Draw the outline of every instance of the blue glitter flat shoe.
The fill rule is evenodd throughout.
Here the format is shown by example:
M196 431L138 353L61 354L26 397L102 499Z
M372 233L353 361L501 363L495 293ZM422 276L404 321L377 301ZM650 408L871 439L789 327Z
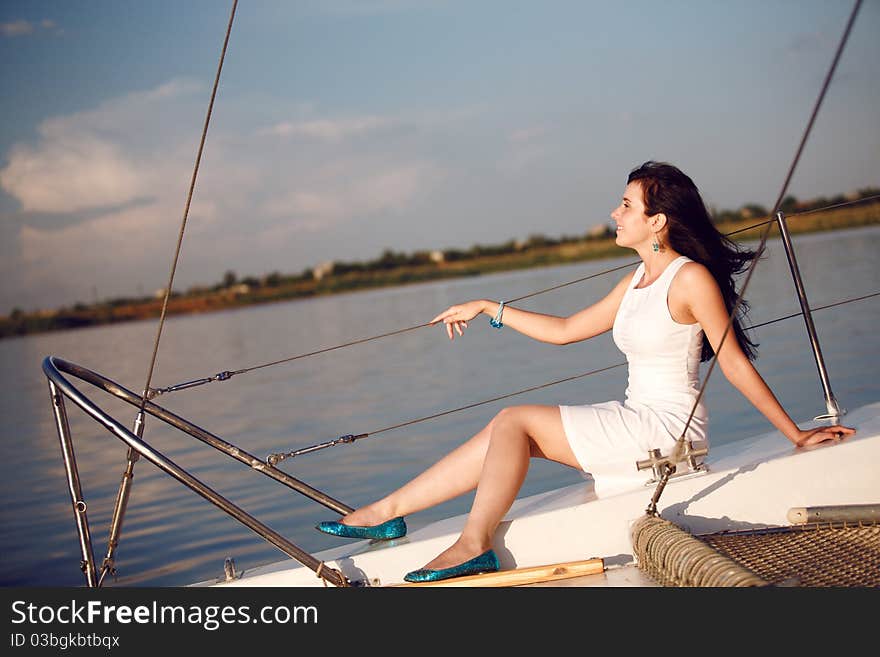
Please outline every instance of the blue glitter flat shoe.
M383 540L389 540L406 536L407 528L403 517L397 517L375 526L360 526L348 525L335 521L322 521L315 527L318 531L339 537L348 538Z
M404 580L413 583L438 581L451 578L498 571L500 567L497 556L493 549L489 550L466 562L444 569L421 569L410 572L405 575Z

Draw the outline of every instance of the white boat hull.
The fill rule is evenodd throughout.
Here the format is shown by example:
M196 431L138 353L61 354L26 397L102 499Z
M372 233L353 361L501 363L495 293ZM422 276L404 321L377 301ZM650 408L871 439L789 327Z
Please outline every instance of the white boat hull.
M798 450L776 431L712 448L706 460L707 472L670 480L657 503L661 516L695 535L731 530L789 526L788 510L797 507L872 504L880 502L880 478L876 472L880 459L880 401L847 413L843 423L857 428L857 434L841 441ZM651 586L651 581L635 571L630 531L632 523L643 515L656 488L641 486L608 497L596 498L590 480L585 482L517 500L499 527L493 544L503 569L524 568L601 557L607 570L588 583L601 586ZM352 581L365 586L387 586L401 583L406 573L424 565L456 539L465 519L459 515L412 531L404 538L387 542L354 541L314 555ZM325 585L312 570L291 559L246 571L231 581L200 583L196 585L301 587Z

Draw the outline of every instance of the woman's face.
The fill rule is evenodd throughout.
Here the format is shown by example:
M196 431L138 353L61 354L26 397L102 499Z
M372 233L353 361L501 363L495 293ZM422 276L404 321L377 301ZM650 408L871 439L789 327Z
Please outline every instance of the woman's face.
M649 241L653 236L648 226L649 217L645 212L641 183L635 180L627 185L620 205L611 214L611 218L617 223L616 242L619 246L634 248Z

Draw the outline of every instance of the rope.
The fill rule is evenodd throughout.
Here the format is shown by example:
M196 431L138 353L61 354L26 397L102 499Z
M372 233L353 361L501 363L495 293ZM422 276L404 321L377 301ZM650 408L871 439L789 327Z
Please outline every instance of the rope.
M284 363L304 358L363 343L403 333L424 327L431 326L431 323L424 323L419 325L396 330L367 338L359 339L353 341L282 359L250 367L232 371L227 374L231 375L245 373L259 369Z
M637 265L639 261L634 261L623 265L597 273L554 286L515 298L505 302L505 305L516 302L551 291L556 290L569 285L586 281L599 276Z
M309 357L403 333L430 326L430 322L400 329L328 347L240 369L223 371L211 376L198 379L161 388L150 389L148 398L216 381L225 381L236 375ZM637 265L637 260L626 264L539 290L511 299L508 303L513 303L582 282ZM791 214L788 218L790 219L847 206L873 202L880 199L880 194ZM726 233L728 237L760 227L770 223L774 223L776 219L769 219Z
M792 214L787 217L790 219L820 212L824 212L852 205L868 204L876 200L880 199L880 194L876 195L866 196L861 198L821 207ZM773 217L760 222L726 233L725 236L728 237L760 227L769 224L777 222Z
M671 462L675 463L684 446L686 434L695 413L701 401L712 373L718 361L718 356L723 345L730 332L758 261L765 248L772 224L768 222L762 233L760 243L756 251L757 255L751 263L738 296L731 311L727 325L707 371L688 418L677 441ZM852 28L862 0L856 0L838 47L802 136L800 142L770 216L775 216L780 207L815 121ZM657 490L646 511L647 515L657 515L656 503L669 477L675 471L675 466L666 464L665 473L658 485Z
M147 400L150 393L150 386L158 353L159 344L180 253L189 211L212 112L224 60L228 44L237 4L237 0L233 0L232 6L225 37L217 69L207 112L202 132L195 163L188 192L172 265L164 296L154 345L140 407L139 415L143 416Z
M350 434L313 446L283 453L275 453L267 456L267 462L274 467L279 462L287 458L294 457L326 448L335 446L341 443L352 443L359 439L400 428L491 403L519 395L597 374L626 365L626 360L616 364L567 377L470 404L393 425L369 432L354 435ZM814 312L874 297L880 296L880 291L832 303L811 309ZM747 331L799 316L801 312L792 314L745 327Z
M810 310L815 311L822 310L877 296L880 296L880 292L875 292L861 296L813 308ZM749 330L765 326L788 319L801 316L803 312L799 312L770 320L744 328Z
M603 372L626 365L625 361L616 364L549 382L471 404L412 420L407 421L357 436L364 437L400 428L428 420L491 403L529 392L568 382ZM880 296L880 291L814 308L814 312L874 297ZM775 323L784 320L800 316L800 312L746 327L749 330Z
M516 392L510 393L450 410L434 414L426 417L408 421L370 432L366 435L374 435L391 430L400 428L431 419L433 419L453 413L509 398L521 394L534 391L562 383L571 381L607 371L625 365L625 361L616 364L561 379L547 383L527 388Z
M408 426L447 415L498 401L522 394L607 371L625 365L625 361L616 364L521 390L430 415L414 419L372 431L355 435L349 434L330 441L309 447L284 453L278 453L270 454L267 458L267 463L273 466L285 459L316 451L343 443L352 443L359 439Z
M283 459L344 443L352 443L362 438L436 418L565 382L585 377L622 366L625 362L613 365L475 403L397 424L377 430L356 435L349 434L338 439L300 450L270 455L267 460L273 466ZM708 384L709 379L718 359L718 355L729 333L760 256L765 248L772 222L766 221L767 226L763 231L759 246L756 251L758 256L753 259L730 315L728 322L681 434L676 443L676 452L683 449L687 431ZM775 215L783 199L835 70L861 2L857 0L836 53L800 142L799 146L771 214ZM646 516L656 516L656 504L675 467L667 464L646 512ZM520 300L579 281L568 283L520 297L512 301ZM768 324L799 315L795 314L764 323ZM859 300L876 296L880 293L873 293L853 300ZM838 302L815 310L841 305L846 302ZM395 332L397 333L429 325L424 324ZM585 280L608 272L601 272L579 280ZM365 342L376 338L367 338L350 344ZM304 355L276 362L283 362L308 355ZM328 351L338 347L332 347L321 351ZM676 461L674 453L672 462ZM619 269L630 265L622 265Z
M631 540L639 568L660 584L666 586L691 587L764 587L770 584L748 568L718 551L698 538L683 530L668 520L656 516L644 515L632 525Z

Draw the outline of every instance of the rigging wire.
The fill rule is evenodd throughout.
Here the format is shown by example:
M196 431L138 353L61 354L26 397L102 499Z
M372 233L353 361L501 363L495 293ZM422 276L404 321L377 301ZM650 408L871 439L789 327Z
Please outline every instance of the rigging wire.
M646 510L647 515L657 515L657 502L676 466L672 464L678 462L684 451L686 443L685 437L697 409L702 399L712 373L718 361L718 356L731 330L760 256L764 251L772 224L768 224L762 232L760 243L756 251L757 255L751 263L730 314L729 319L701 385L691 411L668 462L665 466L665 471ZM802 153L830 84L855 20L862 0L856 0L831 64L813 108L811 114L770 216L775 216L779 210Z
M837 203L832 205L819 207L788 215L786 219L790 219L820 212L824 212L852 205L858 205L867 204L880 199L880 194ZM767 224L772 224L776 223L776 218L770 218L761 222L735 230L725 234L728 237L760 227Z
M579 379L592 375L597 374L626 365L625 361L613 365L588 371L583 373L567 377L474 403L420 418L400 423L362 434L366 436L385 432L468 409L506 399L511 397ZM814 312L874 297L880 296L880 291L810 309ZM750 330L801 316L801 312L798 312L749 326L743 328Z
M139 418L143 418L147 400L150 395L150 386L158 354L159 344L165 320L169 300L183 240L190 207L211 117L223 65L228 45L238 0L233 0L232 6L226 32L209 102L192 175L187 195L180 229L167 285L165 291L155 341L139 410Z
M781 205L802 153L830 84L859 9L862 0L856 1L830 67L827 73L821 89L801 138L798 148L792 161L770 216L775 216ZM757 256L751 263L731 312L727 325L707 371L690 414L678 442L681 444L702 398L710 377L718 360L718 355L731 329L760 256L764 251L772 224L768 223L763 231L759 246L756 250Z
M530 387L477 402L399 423L379 429L354 435L350 434L322 443L309 447L282 453L275 453L268 456L267 462L274 467L280 461L290 457L298 456L342 443L352 443L359 439L441 417L541 389L587 377L627 365L625 361L612 365ZM880 296L880 291L816 307L811 309L814 312ZM751 330L800 316L801 312L792 314L744 327L745 330Z
M236 375L290 362L387 337L401 334L433 325L428 322L371 336L332 346L240 369L223 371L208 377L200 378L166 387L149 389L149 399L161 395L217 381L224 381ZM510 304L592 279L637 265L639 261L638 260L539 290L512 299L505 304ZM880 199L880 194L791 214L789 219L848 206L862 204L867 204ZM775 219L769 219L726 233L727 237L769 224L775 223Z
M160 338L183 238L198 171L237 5L237 0L233 3L189 189L168 284L166 288L155 342L140 408L142 418L147 399L167 392L179 390L214 381L224 381L236 375L407 332L433 325L429 322L384 333L238 370L221 372L213 376L159 389L152 389L150 385L157 357ZM270 455L269 460L273 465L288 456L362 438L504 399L623 366L624 362L467 405L354 436L348 435L322 445L295 452ZM763 252L774 220L770 219L732 232L727 236L764 226L755 258L752 262L730 314L728 323L704 378L693 408L677 443L681 445L718 359L718 354L729 334L760 256ZM771 216L779 210L821 106L861 4L861 0L856 1L845 30L775 204ZM638 261L626 264L511 299L506 303L513 303L636 265ZM870 200L877 197L869 197L800 213L805 214ZM656 509L656 501L665 484L662 480L648 510ZM817 310L875 296L880 292L822 307ZM760 326L798 316L797 313L751 327ZM670 465L667 470L666 480L674 469Z

